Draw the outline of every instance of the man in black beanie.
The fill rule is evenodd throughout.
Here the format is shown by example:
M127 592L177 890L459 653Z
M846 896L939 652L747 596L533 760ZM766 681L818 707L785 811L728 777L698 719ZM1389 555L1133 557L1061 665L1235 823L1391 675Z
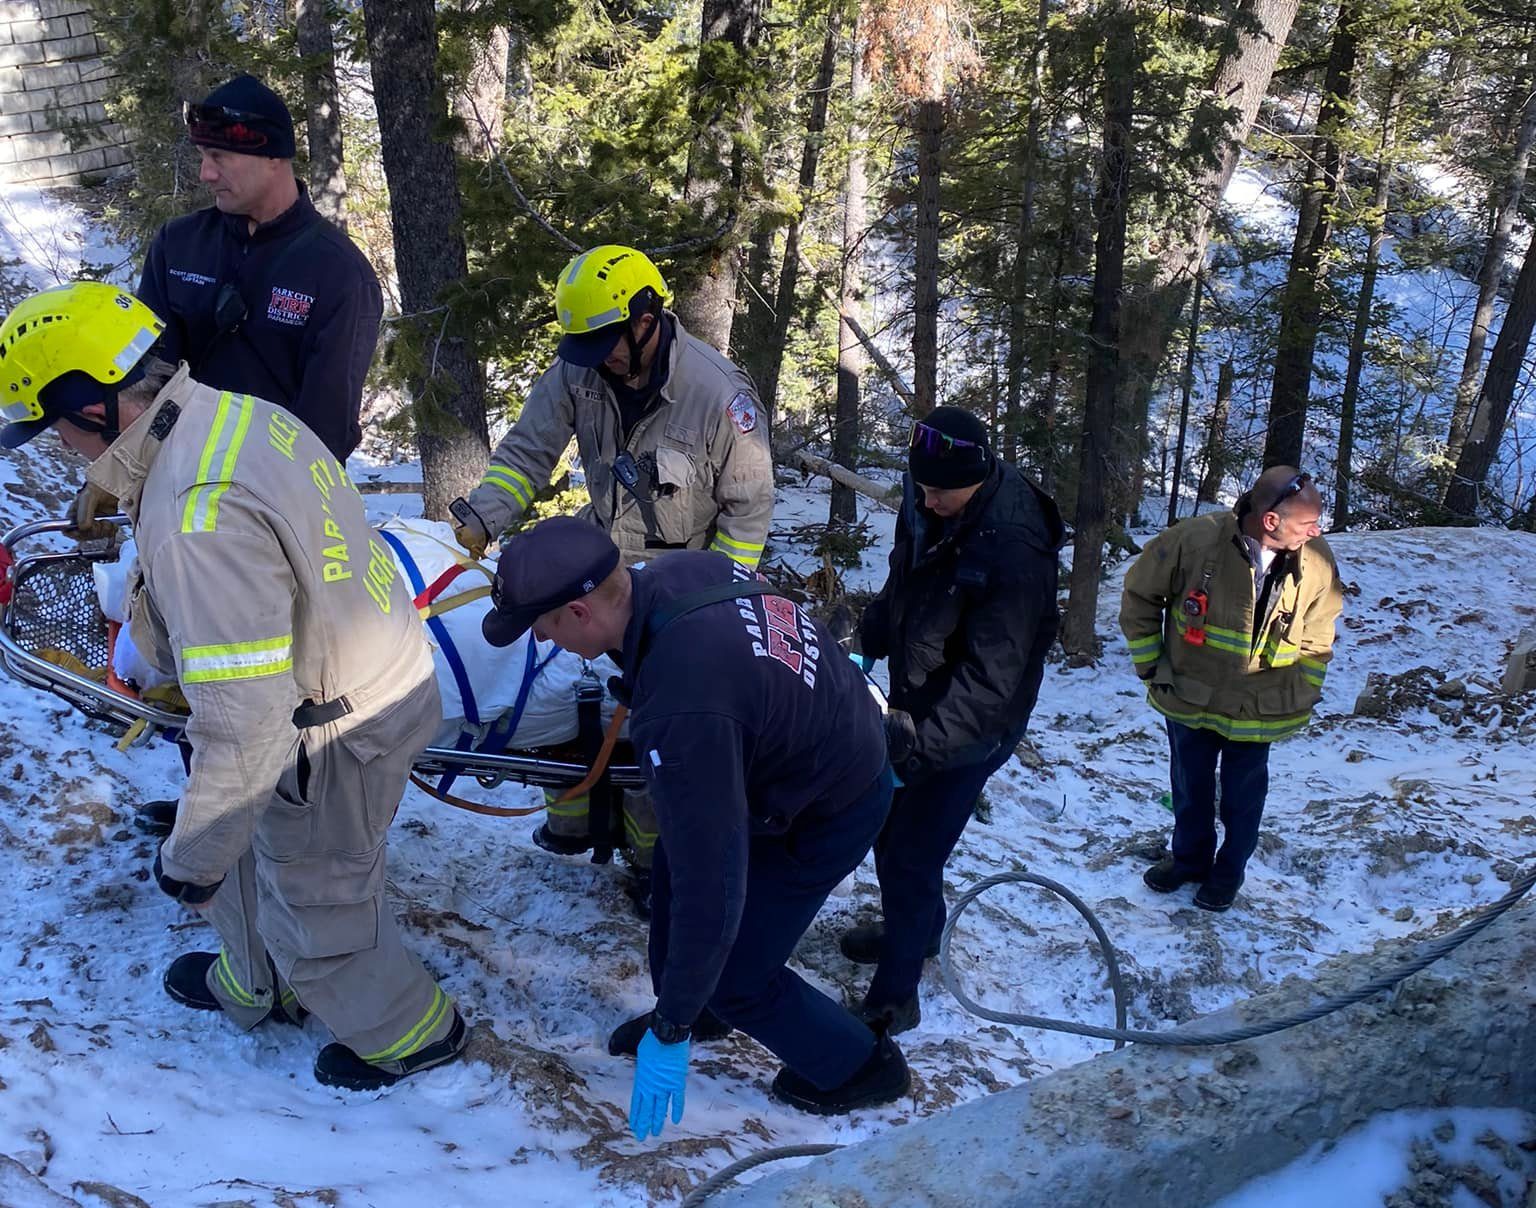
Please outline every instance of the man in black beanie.
M887 581L863 614L859 638L866 661L889 657L890 684L887 740L893 765L902 782L875 847L884 921L857 927L842 935L841 950L854 961L878 965L862 1006L865 1021L895 1034L919 1023L918 987L924 960L936 954L944 919L943 870L989 777L1015 752L1037 697L1045 656L1057 633L1057 552L1063 543L1064 527L1053 500L1016 468L994 457L983 422L962 408L941 406L912 426L908 470Z
M291 114L279 95L253 77L242 75L215 89L201 104L186 103L183 113L189 137L201 154L200 180L212 192L213 206L167 222L153 239L137 295L168 323L163 340L167 360L186 360L196 380L218 389L256 396L285 407L312 430L342 462L359 443L361 394L378 336L383 303L378 281L366 258L347 236L319 215L294 173L295 137Z
M219 390L254 396L282 406L312 430L340 463L359 444L361 396L378 337L383 304L379 284L369 261L344 233L319 215L294 173L295 137L291 114L280 97L256 78L244 74L215 89L203 102L183 105L188 138L201 152L200 180L211 191L214 205L165 222L152 241L136 295L167 323L160 344L163 359L187 362L194 380ZM88 484L75 501L76 532L83 538L99 535L92 519L118 509ZM170 834L177 803L163 799L142 804L135 821L150 834Z

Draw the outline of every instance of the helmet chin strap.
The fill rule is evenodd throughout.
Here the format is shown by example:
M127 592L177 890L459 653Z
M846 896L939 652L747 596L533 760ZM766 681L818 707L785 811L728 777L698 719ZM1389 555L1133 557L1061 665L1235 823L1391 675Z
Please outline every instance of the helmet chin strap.
M60 418L80 430L100 436L107 445L111 444L121 435L118 400L116 393L102 399L105 414L103 420L99 421L87 416L82 412L74 411L64 413Z
M641 363L641 356L644 345L654 337L658 337L664 306L659 296L653 296L647 309L643 314L649 314L654 320L642 341L635 338L633 322L625 323L624 330L629 359L625 375L625 381L638 377L644 367Z

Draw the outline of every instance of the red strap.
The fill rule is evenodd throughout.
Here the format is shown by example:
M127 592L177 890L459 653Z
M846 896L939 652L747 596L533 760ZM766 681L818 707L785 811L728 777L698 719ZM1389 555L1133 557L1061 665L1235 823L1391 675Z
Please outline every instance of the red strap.
M457 563L445 571L422 591L414 600L414 606L418 609L427 607L460 575L470 568L462 563Z

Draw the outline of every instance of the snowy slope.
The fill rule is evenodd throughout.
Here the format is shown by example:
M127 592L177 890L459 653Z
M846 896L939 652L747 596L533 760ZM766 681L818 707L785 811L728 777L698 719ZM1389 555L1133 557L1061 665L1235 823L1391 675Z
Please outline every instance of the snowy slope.
M0 738L5 876L0 879L0 965L11 970L0 1015L0 1151L41 1172L43 1184L86 1205L106 1201L74 1188L96 1182L129 1191L156 1207L224 1202L364 1205L538 1203L619 1205L666 1201L700 1175L764 1145L854 1140L1086 1057L1104 1045L1059 1034L1009 1031L965 1015L931 976L923 988L924 1024L903 1040L917 1076L911 1100L841 1122L799 1117L767 1100L775 1060L741 1036L697 1052L684 1126L643 1147L623 1130L630 1066L605 1054L607 1030L649 1004L641 925L629 916L616 870L548 856L527 840L533 823L474 818L410 793L392 835L391 894L408 936L478 1028L471 1059L370 1097L322 1090L308 1074L325 1029L266 1027L246 1037L164 998L158 976L177 953L213 943L212 933L146 882L151 846L126 825L135 801L174 792L177 760L165 747L119 755L104 735L44 695L0 683L13 723ZM1348 716L1368 670L1400 671L1423 664L1493 679L1536 600L1536 538L1499 531L1421 531L1340 538L1334 543L1352 593L1323 718L1301 738L1276 748L1269 824L1243 896L1230 916L1211 916L1144 889L1139 874L1166 836L1164 740L1112 637L1097 669L1050 668L1032 732L1041 760L1012 761L991 787L993 823L971 827L949 872L954 890L1000 868L1027 867L1062 880L1090 901L1122 952L1135 1026L1160 1027L1218 1007L1333 954L1441 926L1499 895L1515 861L1536 855L1534 728L1519 717L1458 731L1421 708L1389 722ZM1090 936L1063 905L1024 889L999 890L966 917L958 963L974 995L1007 1009L1109 1021L1112 1007ZM855 999L866 975L837 954L837 931L876 907L873 871L865 866L849 895L832 900L798 951L801 968L833 993ZM779 528L819 518L815 494L787 489ZM1100 631L1112 636L1117 580L1106 585ZM502 790L507 804L530 800L527 790ZM875 578L879 549L867 553L865 578Z
M631 919L617 870L549 856L528 841L534 823L472 817L409 792L392 835L391 896L407 937L458 1000L476 1030L470 1059L369 1097L320 1089L308 1071L325 1029L262 1028L247 1036L168 1001L158 979L175 954L214 943L212 933L147 883L151 845L128 826L135 802L176 792L180 762L164 745L120 755L103 732L49 697L0 680L10 724L0 734L0 965L11 972L0 998L0 1205L342 1205L636 1204L671 1201L702 1175L763 1146L857 1139L1090 1056L1107 1045L1062 1034L1014 1031L967 1016L931 975L923 986L923 1025L902 1039L916 1076L910 1100L838 1122L799 1116L768 1101L774 1059L743 1037L697 1050L685 1121L659 1144L637 1145L624 1130L631 1067L605 1052L607 1031L650 1003L642 925ZM1122 565L1104 586L1099 628L1107 647L1100 667L1049 667L1025 759L1012 760L989 789L993 822L971 826L950 868L951 895L998 869L1026 867L1064 881L1094 906L1120 950L1137 1027L1161 1027L1216 1008L1336 954L1443 928L1502 893L1516 866L1536 859L1535 702L1408 700L1379 719L1349 715L1369 672L1434 667L1479 698L1536 609L1536 538L1500 531L1417 531L1339 537L1333 543L1351 592L1321 718L1299 738L1276 748L1267 829L1236 909L1215 917L1144 889L1139 874L1166 841L1166 738L1132 678L1114 622ZM997 890L968 914L957 940L957 965L975 997L1001 1008L1109 1022L1113 1009L1091 936L1066 906L1025 887ZM0 523L58 514L80 474L49 439L0 460ZM853 1002L868 976L837 953L837 932L878 906L872 869L865 865L849 893L832 899L796 954L802 972ZM825 497L816 483L781 488L773 541L782 564L803 575L820 564L793 530L825 519ZM868 518L877 543L843 582L864 591L879 584L893 517L880 511ZM414 496L372 496L375 516L420 510ZM408 467L356 466L360 476L408 477ZM502 804L528 804L531 792L501 790Z

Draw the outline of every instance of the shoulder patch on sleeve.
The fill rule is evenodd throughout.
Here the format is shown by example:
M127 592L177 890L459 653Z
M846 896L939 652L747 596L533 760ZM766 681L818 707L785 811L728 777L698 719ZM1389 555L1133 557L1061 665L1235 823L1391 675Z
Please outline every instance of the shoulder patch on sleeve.
M750 393L743 391L736 393L727 405L727 409L734 424L743 435L753 431L757 425L758 420L757 403Z

